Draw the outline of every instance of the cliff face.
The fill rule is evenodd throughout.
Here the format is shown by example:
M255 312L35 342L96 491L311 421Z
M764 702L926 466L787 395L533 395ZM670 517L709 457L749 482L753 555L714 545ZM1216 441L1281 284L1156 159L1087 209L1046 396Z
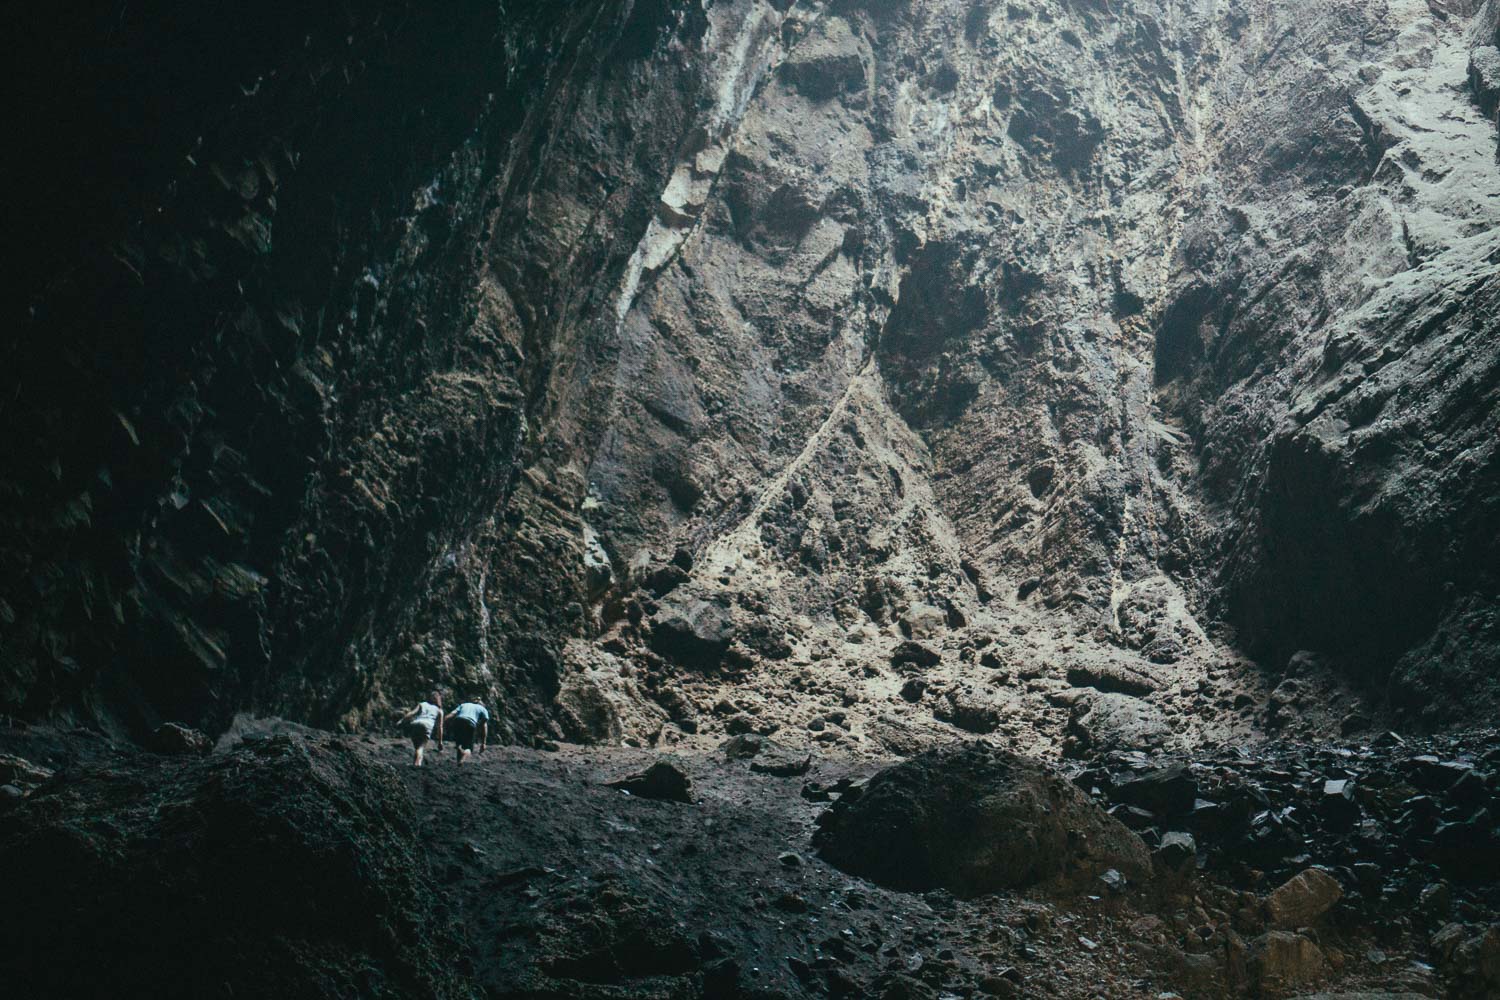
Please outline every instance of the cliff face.
M1205 726L1252 727L1227 706L1303 649L1436 723L1496 704L1500 430L1500 169L1496 169L1497 9L1493 2L958 2L459 4L443 19L393 0L350 19L229 17L169 35L130 20L37 25L20 99L40 118L71 125L25 165L28 294L3 389L11 446L0 487L0 607L6 708L150 724L163 715L219 727L240 708L350 725L433 684L483 688L502 701L509 734L652 738L666 717L690 728L701 713L896 704L899 717L871 719L871 739L946 724L987 731L1022 718L1058 735L1061 679L1151 695L1188 739ZM76 91L57 87L56 53L99 52Z

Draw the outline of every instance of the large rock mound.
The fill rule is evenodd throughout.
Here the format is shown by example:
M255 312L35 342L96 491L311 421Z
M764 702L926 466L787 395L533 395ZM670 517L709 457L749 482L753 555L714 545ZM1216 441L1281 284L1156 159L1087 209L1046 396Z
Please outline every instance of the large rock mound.
M922 890L943 887L961 898L1049 882L1062 883L1116 868L1134 879L1148 876L1151 861L1141 839L1092 803L1070 783L1041 764L977 741L917 755L874 776L859 796L845 796L822 816L816 841L823 858L842 869L895 889Z
M205 760L121 757L113 766L63 772L0 820L0 857L5 857L7 896L15 902L0 914L0 979L20 995L92 996L463 997L474 995L462 978L465 948L434 888L416 838L416 820L410 800L390 768L363 758L346 744L278 735Z

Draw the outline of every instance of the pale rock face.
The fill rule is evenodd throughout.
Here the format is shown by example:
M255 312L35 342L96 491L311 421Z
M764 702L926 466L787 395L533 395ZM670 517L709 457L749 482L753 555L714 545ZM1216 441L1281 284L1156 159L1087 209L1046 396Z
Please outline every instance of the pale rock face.
M837 708L859 717L843 738L872 748L926 741L974 725L1014 745L1060 743L1075 679L1144 699L1127 726L1169 743L1251 736L1273 683L1261 671L1306 648L1364 681L1387 676L1409 710L1435 720L1496 704L1500 348L1500 191L1494 103L1495 4L1201 2L731 2L683 6L594 2L567 14L532 9L499 32L511 62L493 112L413 198L396 246L371 251L359 344L335 357L299 347L300 393L318 413L314 469L239 560L274 583L218 632L213 604L144 603L244 701L304 718L365 718L435 681L490 687L517 738L558 732L559 714L639 696L646 717L706 718L719 700L740 698L787 724ZM579 643L638 667L642 682L584 695ZM916 690L891 651L912 640L935 652ZM400 310L439 271L443 295ZM355 550L363 576L328 555Z

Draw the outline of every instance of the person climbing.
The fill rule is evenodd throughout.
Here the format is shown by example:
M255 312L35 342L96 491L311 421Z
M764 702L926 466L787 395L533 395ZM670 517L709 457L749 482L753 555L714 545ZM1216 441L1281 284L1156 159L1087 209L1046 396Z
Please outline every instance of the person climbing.
M415 752L413 766L422 767L424 750L426 742L435 735L437 751L441 752L443 745L443 725L442 700L439 692L431 691L426 701L421 702L401 718L400 725L412 742Z
M470 757L477 736L479 744L479 751L482 753L487 743L487 732L490 715L486 708L476 701L467 701L462 703L449 713L446 720L452 723L451 734L456 747L456 762L461 765Z

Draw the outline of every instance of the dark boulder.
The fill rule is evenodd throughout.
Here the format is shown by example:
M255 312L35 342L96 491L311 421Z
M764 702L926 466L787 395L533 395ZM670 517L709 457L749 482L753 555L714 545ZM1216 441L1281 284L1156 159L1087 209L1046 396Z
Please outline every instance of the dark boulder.
M921 754L875 775L857 798L844 797L822 816L816 842L822 856L837 867L895 889L917 891L942 887L961 897L1042 883L1096 878L1111 867L1134 879L1143 879L1151 872L1149 855L1143 841L1088 800L1078 789L1042 764L976 741Z
M689 803L693 801L691 781L682 769L675 763L667 760L659 760L644 770L607 783L609 787L616 788L642 798Z
M652 620L651 649L661 655L685 666L703 669L717 667L723 660L735 635L730 609L712 601L695 599L663 608Z
M890 658L891 664L898 668L928 669L941 663L941 655L930 647L914 640L903 640L893 649Z
M1120 800L1160 815L1185 815L1193 810L1198 789L1197 783L1187 768L1178 763L1149 771L1120 783L1117 792Z
M1076 687L1089 687L1104 692L1143 696L1156 690L1159 684L1145 672L1123 664L1112 662L1078 664L1070 667L1067 672L1068 683Z

